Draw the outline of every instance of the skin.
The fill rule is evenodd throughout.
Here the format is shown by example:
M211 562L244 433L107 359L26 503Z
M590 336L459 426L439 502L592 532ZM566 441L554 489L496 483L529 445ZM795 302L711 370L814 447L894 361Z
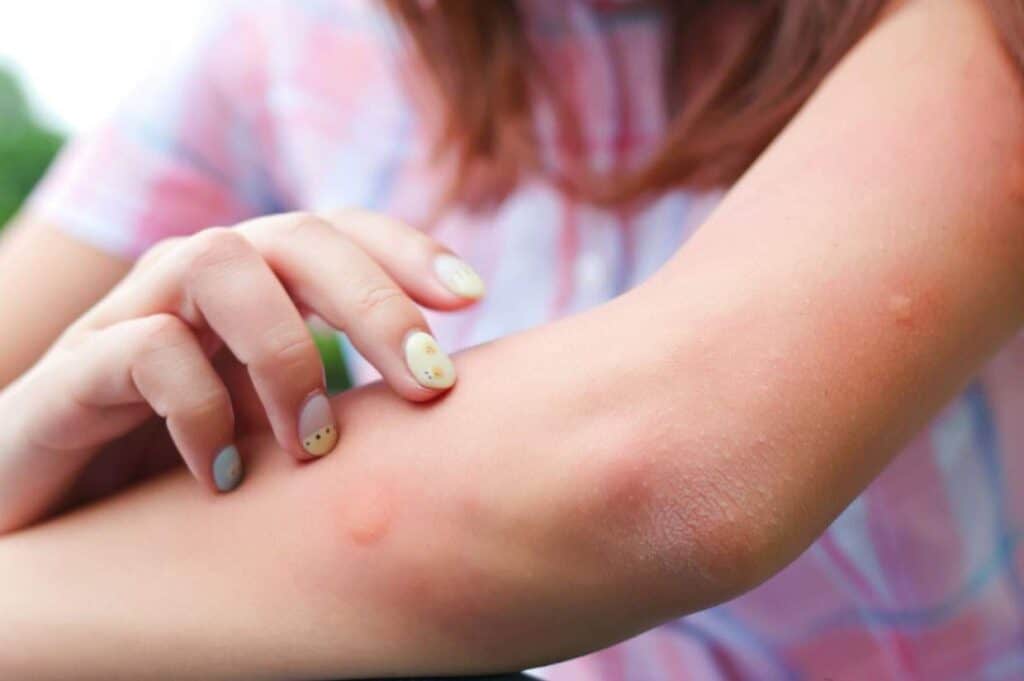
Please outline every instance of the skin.
M52 227L25 216L5 229L0 244L0 288L2 299L0 306L0 327L5 330L0 336L0 386L8 384L30 367L71 322L102 297L130 270L131 264L72 238Z
M435 398L456 381L454 367L429 333L422 313L413 301L439 310L461 308L476 300L453 291L432 268L438 257L461 262L428 237L400 222L357 211L343 211L329 217L297 213L258 218L230 228L210 228L188 238L167 240L147 252L119 285L69 327L40 361L0 393L0 412L12 415L0 424L0 534L19 529L51 513L91 465L130 471L180 454L196 478L212 492L236 490L245 468L232 445L235 436L269 424L280 446L302 460L330 453L339 435L327 400L322 361L299 310L311 310L347 335L396 393L415 402ZM170 440L145 442L152 454L124 455L119 438L133 436L156 414L165 420Z
M233 494L213 498L178 473L0 541L0 671L13 678L258 679L481 671L533 665L593 650L677 616L721 602L755 586L797 556L918 430L1019 327L1024 316L1024 103L1017 74L977 2L918 0L895 10L856 48L677 256L647 284L595 310L463 353L455 359L461 381L445 398L425 406L408 403L376 384L333 400L344 435L335 453L308 466L283 457L268 433L238 443L250 469L246 484Z

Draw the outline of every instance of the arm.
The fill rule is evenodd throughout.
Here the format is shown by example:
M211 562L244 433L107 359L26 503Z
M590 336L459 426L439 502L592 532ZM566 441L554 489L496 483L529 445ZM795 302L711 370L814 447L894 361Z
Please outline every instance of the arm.
M258 41L257 12L234 6L215 11L197 29L194 41L169 68L150 74L141 88L121 102L113 115L95 130L71 140L47 171L47 175L24 205L22 213L0 239L0 387L7 385L35 362L66 327L102 297L128 272L135 257L161 239L189 235L208 226L233 224L266 211L270 189L256 179L265 171L259 154L238 154L234 148L257 148L248 135L249 125L242 112L248 91L238 86L260 65L247 58L238 34Z
M676 258L649 284L592 312L470 351L459 358L460 385L444 400L428 407L405 404L376 385L334 401L344 436L333 456L297 470L263 438L244 443L251 477L232 497L205 498L179 478L171 478L44 526L0 540L0 631L15 632L0 651L0 664L44 678L96 670L93 677L266 678L488 669L529 665L589 650L750 589L798 554L1021 323L1024 264L1024 97L991 28L975 3L922 0L892 14L856 49Z
M9 383L34 363L65 328L108 291L129 270L130 262L102 252L26 215L7 228L0 242L0 326L4 331L0 336L0 388Z

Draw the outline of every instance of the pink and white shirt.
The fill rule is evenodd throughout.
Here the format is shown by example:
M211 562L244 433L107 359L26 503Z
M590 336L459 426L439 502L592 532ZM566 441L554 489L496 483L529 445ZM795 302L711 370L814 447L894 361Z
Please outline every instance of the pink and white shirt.
M605 650L541 670L537 674L556 681L697 680L1024 679L1024 338L1006 346L802 556L765 584L734 601L667 624ZM261 0L236 3L219 16L177 71L145 85L107 125L70 145L32 199L31 209L88 243L131 257L161 238L274 212L357 206L390 213L423 226L443 186L429 160L430 124L436 115L412 89L417 75L405 45L380 6L366 0ZM468 312L429 319L442 345L457 350L594 306L615 297L650 275L677 250L714 206L719 195L672 191L631 214L581 204L540 176L526 179L494 212L482 217L451 209L430 226L432 233L477 267L488 283L488 299ZM655 10L645 5L585 0L520 0L534 45L580 104L583 160L599 169L634 163L658 144L666 123L659 91L663 33ZM536 133L550 168L569 154L542 106L536 114ZM373 373L357 358L354 372L364 381Z

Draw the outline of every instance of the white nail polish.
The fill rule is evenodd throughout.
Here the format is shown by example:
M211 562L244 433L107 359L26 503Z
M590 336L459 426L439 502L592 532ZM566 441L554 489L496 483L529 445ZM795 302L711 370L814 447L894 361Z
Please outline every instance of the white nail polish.
M408 335L404 345L405 357L407 366L417 382L425 387L436 389L445 389L450 387L454 384L456 377L454 365L448 355L442 351L436 341L430 334L421 331L417 331Z
M434 265L436 275L446 288L456 295L469 299L479 299L485 294L485 286L483 281L476 271L466 262L450 254L441 254L435 258Z

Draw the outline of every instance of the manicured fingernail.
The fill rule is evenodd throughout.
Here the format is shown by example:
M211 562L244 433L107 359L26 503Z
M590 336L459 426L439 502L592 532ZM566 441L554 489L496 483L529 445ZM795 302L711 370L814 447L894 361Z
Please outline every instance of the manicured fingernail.
M236 488L242 480L244 473L244 468L237 448L233 444L221 449L214 459L212 465L213 479L218 490L222 492L229 492Z
M338 441L338 430L330 404L325 394L318 392L306 400L300 411L298 422L299 437L303 448L307 453L316 456L321 456L330 452Z
M428 333L421 331L416 331L407 336L404 347L407 366L418 383L425 387L436 389L446 389L453 385L456 377L454 365L448 355L442 351L434 338Z
M483 281L476 271L466 262L450 254L441 254L435 258L434 265L435 273L446 288L456 295L464 298L473 299L481 298L485 292L485 286Z

